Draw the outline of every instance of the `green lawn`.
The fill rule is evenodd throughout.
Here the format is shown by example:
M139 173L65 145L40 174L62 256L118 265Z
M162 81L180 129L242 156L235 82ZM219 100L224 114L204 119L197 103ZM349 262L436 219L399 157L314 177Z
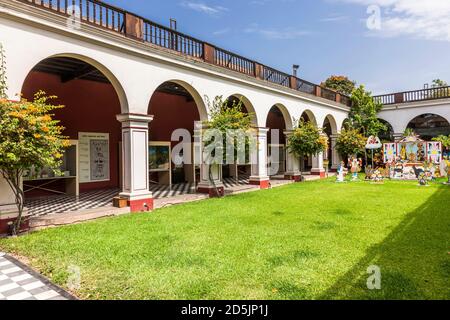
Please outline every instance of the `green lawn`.
M15 239L0 240L0 249L28 258L31 265L64 287L68 277L68 267L74 265L81 268L82 286L76 293L80 298L95 299L420 299L450 299L450 187L435 184L429 187L418 187L416 182L386 182L383 186L364 182L340 184L325 180L312 182L167 208L144 214L135 214L65 227L45 230ZM367 290L367 268L372 265L380 266L382 274L382 290Z

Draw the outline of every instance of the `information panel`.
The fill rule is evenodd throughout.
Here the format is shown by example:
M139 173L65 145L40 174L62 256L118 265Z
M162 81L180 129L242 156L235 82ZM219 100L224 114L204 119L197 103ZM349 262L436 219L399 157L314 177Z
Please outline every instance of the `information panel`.
M96 182L103 181L110 181L109 133L89 133L79 132L79 165L80 183Z

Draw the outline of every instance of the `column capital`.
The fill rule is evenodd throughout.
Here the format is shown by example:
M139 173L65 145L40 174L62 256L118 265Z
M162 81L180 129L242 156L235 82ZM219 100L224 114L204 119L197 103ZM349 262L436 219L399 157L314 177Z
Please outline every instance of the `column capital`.
M339 138L340 134L338 133L336 134L334 134L330 135L331 140L332 139L336 139Z
M145 114L138 114L129 113L125 114L120 114L116 116L117 120L122 123L127 122L134 122L145 123L149 123L152 121L153 121L154 116Z
M269 133L270 128L262 127L252 127L252 131L253 130L255 131L257 135L267 135L268 131Z

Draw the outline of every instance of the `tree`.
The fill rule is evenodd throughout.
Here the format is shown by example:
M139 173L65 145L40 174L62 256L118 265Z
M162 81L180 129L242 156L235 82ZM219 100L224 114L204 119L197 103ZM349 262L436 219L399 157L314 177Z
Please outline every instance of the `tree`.
M445 87L449 86L448 85L446 81L439 79L434 79L432 82L432 88Z
M15 235L19 232L22 221L24 206L24 192L21 187L21 179L25 170L30 169L33 165L37 168L48 168L54 170L56 174L61 174L58 169L60 167L64 149L69 146L69 142L62 134L64 128L58 125L59 121L53 120L51 112L56 109L63 107L51 105L47 102L54 97L47 97L43 91L36 93L33 103L23 99L18 102L9 101L4 99L0 100L0 156L0 172L11 188L15 196L16 203L18 210L18 216L13 225L12 233Z
M293 133L288 140L288 151L296 156L301 159L301 165L300 170L301 178L303 181L303 173L304 167L303 160L305 156L316 155L328 149L328 138L322 131L309 121L305 121L301 119L298 124Z
M333 76L335 75L331 76L321 84L323 87L336 91L341 94L345 95L350 96L355 88L356 84L357 83L348 79L350 78L343 76Z
M436 79L432 81L432 85L430 86L434 89L433 91L425 93L427 94L429 98L435 98L433 99L441 98L445 98L450 96L450 91L447 82L440 79Z
M450 148L450 136L441 135L432 139L434 140L432 141L440 142L445 150L449 150Z
M365 88L363 85L353 90L351 97L352 105L349 115L349 123L351 127L360 131L365 137L376 136L381 132L389 130L383 122L378 119L378 113L382 110L383 106L381 103L374 101L371 92L365 90Z
M6 99L7 97L6 93L7 87L6 67L6 61L4 52L2 44L0 42L0 99Z
M222 157L223 161L220 165L225 164L227 157L227 148L223 147L229 145L227 146L233 145L234 149L232 157L235 162L238 158L239 147L240 145L239 136L233 136L229 134L230 131L239 132L244 139L246 158L248 157L248 152L250 148L250 140L247 134L251 128L252 118L253 114L243 112L243 103L240 99L237 103L234 99L231 105L228 100L224 100L222 96L218 96L211 102L208 97L205 97L208 107L210 116L209 120L203 122L207 130L216 130L222 135L222 141L214 141L208 136L204 137L204 141L205 147L212 146L215 151L210 157L214 157L216 152L222 152ZM209 169L209 179L211 184L215 185L212 175L212 168L210 164ZM216 187L215 187L217 196L221 196L220 195ZM213 159L208 159L208 163Z
M365 151L365 148L367 139L362 135L358 129L352 128L344 128L341 132L336 142L336 147L340 154L345 158L353 155L357 155Z

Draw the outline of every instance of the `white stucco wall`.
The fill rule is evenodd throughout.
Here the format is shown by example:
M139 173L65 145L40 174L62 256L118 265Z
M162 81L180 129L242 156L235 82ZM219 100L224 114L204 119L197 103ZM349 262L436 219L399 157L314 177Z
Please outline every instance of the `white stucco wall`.
M390 106L386 106L383 111L379 114L379 118L385 120L391 124L395 133L403 133L406 129L409 123L415 118L424 114L436 114L446 119L450 124L450 99L443 99L441 100L434 100L411 103L408 103Z

